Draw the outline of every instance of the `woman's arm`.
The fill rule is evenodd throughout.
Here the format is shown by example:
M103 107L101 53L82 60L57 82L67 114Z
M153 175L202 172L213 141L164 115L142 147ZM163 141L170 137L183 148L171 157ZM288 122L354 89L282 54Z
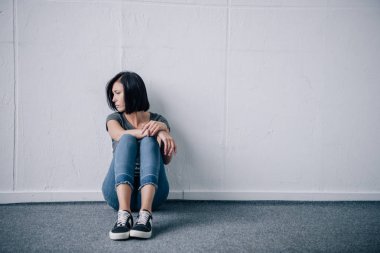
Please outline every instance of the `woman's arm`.
M157 139L160 146L161 153L163 158L163 161L165 165L170 163L172 157L177 150L176 145L173 138L172 138L168 132L164 131L159 131L158 134Z
M147 132L149 136L153 136L157 135L159 131L164 131L169 132L169 130L166 124L162 122L150 120L147 124L146 123L142 129L142 133L145 134L145 132Z
M159 144L161 153L163 159L163 163L166 165L169 164L173 156L173 154L169 156L170 155L165 155L164 153L164 149L165 149L163 141L157 136L157 140Z
M169 156L162 154L163 159L163 163L166 165L170 163L173 156L173 154Z
M127 130L123 129L118 121L114 120L110 120L107 122L108 132L109 134L113 140L118 141L119 141L121 137L125 134L129 134L137 138L138 139L140 139L147 135L147 133L143 134L142 133L141 129L135 129Z

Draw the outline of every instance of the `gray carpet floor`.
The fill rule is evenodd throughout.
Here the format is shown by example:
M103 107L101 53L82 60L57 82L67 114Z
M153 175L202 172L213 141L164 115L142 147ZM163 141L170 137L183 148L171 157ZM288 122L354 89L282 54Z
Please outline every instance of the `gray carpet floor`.
M108 232L116 221L117 213L103 202L38 203L10 204L0 205L0 252L380 252L380 202L304 202L270 201L185 201L169 200L160 209L153 213L153 237L147 240L130 238L124 241L113 241L109 239ZM138 217L135 211L132 216Z

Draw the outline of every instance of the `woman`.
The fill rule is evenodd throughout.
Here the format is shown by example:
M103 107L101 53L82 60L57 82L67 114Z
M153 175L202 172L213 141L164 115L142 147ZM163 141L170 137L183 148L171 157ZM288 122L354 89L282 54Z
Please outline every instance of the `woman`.
M108 172L102 186L103 195L107 203L118 212L117 221L109 234L111 240L122 240L131 237L150 238L152 234L152 210L156 209L167 199L169 188L164 166L170 162L176 150L176 145L173 138L169 135L170 129L168 121L162 116L156 113L148 112L150 106L144 82L138 74L131 72L120 72L108 82L106 89L107 101L110 108L115 111L106 118L106 128L112 140L113 152L113 158ZM139 210L137 221L134 225L131 212Z

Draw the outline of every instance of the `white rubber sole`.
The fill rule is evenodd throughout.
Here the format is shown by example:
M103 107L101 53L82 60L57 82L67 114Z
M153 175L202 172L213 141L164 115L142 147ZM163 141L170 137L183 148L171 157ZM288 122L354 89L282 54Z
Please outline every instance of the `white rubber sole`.
M130 236L130 232L124 233L112 233L110 230L109 235L110 239L115 240L124 240L129 238Z
M130 233L130 237L141 238L147 239L151 237L152 233L152 231L148 232L137 231L135 230L131 230Z

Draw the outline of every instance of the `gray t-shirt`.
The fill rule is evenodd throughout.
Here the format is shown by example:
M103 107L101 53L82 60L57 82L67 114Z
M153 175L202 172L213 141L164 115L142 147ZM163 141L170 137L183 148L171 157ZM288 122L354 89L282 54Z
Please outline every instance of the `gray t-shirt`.
M110 120L115 120L120 123L121 127L126 130L136 129L132 125L126 118L124 114L124 113L119 112L115 112L107 116L106 121L106 131L108 131L107 122ZM170 132L170 126L167 120L161 115L156 113L150 112L150 120L157 121L165 123L169 130ZM136 161L135 176L139 175L140 161L140 154L139 149L138 147ZM113 154L115 151L118 143L119 142L112 139ZM138 145L139 145L141 140L138 140Z

